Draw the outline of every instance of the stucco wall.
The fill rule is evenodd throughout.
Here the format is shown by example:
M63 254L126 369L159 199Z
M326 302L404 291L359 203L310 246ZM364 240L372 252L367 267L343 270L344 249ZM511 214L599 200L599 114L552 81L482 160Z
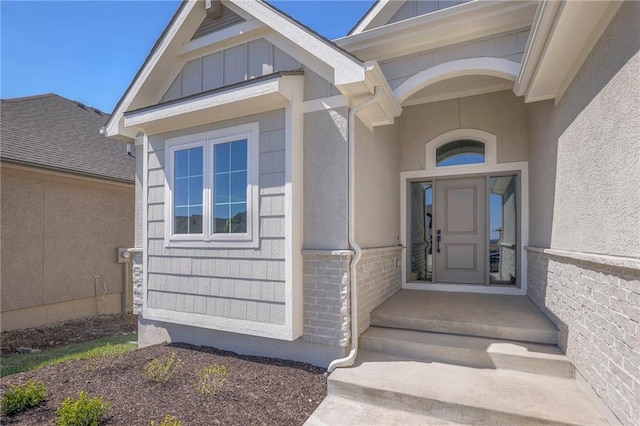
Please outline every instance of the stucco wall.
M355 149L355 225L356 239L362 248L369 248L399 245L400 208L399 179L400 152L399 135L399 128L397 124L379 127L375 128L373 134L358 118L356 122Z
M552 101L530 104L530 169L540 173L531 173L530 188L531 245L613 255L640 257L640 110L638 106L640 101L640 38L637 33L637 23L640 18L640 2L625 2L556 107Z
M192 314L251 321L257 323L285 324L284 215L285 155L284 110L276 110L265 113L150 137L149 141L148 182L148 224L147 307ZM260 209L253 214L259 214L259 248L227 248L165 247L165 222L164 211L165 189L165 139L234 126L259 121L260 129L259 143L260 157L259 183L260 187Z
M347 128L347 108L331 109L304 114L304 249L344 249L348 247L347 238Z
M552 101L529 104L530 134L529 156L530 166L530 245L549 249L530 249L528 256L528 296L564 331L566 352L580 374L623 424L636 424L640 417L638 367L640 356L639 325L640 229L640 90L640 40L636 26L640 19L640 3L625 1L557 104Z
M28 327L101 313L121 312L124 266L117 263L117 247L132 247L134 236L134 185L99 183L93 180L44 173L32 168L17 169L2 165L1 218L1 292L2 330Z
M405 107L399 119L401 151L400 171L425 170L425 144L434 138L448 131L464 128L479 129L497 135L497 163L520 161L527 161L528 125L527 108L522 99L518 98L510 91L502 91L493 93L413 106Z

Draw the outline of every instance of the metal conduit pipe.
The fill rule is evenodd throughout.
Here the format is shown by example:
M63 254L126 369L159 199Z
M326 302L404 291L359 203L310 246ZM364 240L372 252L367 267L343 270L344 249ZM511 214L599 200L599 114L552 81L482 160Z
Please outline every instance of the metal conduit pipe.
M350 247L354 250L354 256L350 264L350 280L349 284L350 288L351 324L351 352L345 357L333 360L328 367L328 373L330 373L339 367L347 367L353 364L357 355L358 345L358 326L357 315L358 311L357 298L357 275L356 268L362 254L362 250L356 241L354 223L355 215L355 125L356 113L360 110L371 105L377 101L381 93L380 89L376 87L373 95L369 98L353 107L349 112L348 121L348 229L348 238Z

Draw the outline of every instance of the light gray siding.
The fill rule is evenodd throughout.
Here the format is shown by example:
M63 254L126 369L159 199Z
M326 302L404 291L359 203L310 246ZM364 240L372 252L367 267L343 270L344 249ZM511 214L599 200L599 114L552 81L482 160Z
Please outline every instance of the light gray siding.
M162 102L170 101L194 94L281 71L295 70L302 68L300 63L264 39L260 39L235 46L203 57L194 59L186 63L183 68L160 101Z
M389 20L386 24L389 24L405 20L414 17L444 9L471 1L472 0L407 0L400 8Z
M285 169L284 158L284 109L265 113L177 132L151 137L148 161L148 192L147 215L148 260L147 269L147 306L151 308L268 323L285 324L285 282L284 259L285 250L284 227L284 173ZM214 249L204 248L169 248L165 246L165 192L164 157L165 139L182 135L193 134L257 121L260 125L260 173L259 248Z
M381 63L381 67L390 85L394 89L415 74L442 63L459 59L479 57L491 57L508 59L517 62L521 62L523 54L529 34L529 29L507 33L445 47L433 50L392 59Z
M245 21L246 20L226 7L222 5L222 12L220 17L216 18L206 17L200 26L196 31L192 39L195 39L231 26Z

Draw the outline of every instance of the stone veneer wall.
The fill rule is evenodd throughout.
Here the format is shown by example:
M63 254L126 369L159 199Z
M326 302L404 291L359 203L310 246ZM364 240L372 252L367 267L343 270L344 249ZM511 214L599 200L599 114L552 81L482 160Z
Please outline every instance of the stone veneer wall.
M143 298L144 294L143 289L143 279L144 273L143 258L143 254L142 250L136 249L130 249L131 257L133 296L133 315L142 315L143 311Z
M352 252L348 250L305 250L303 254L303 298L304 304L303 321L303 340L310 342L345 347L350 344L350 295L349 291L350 273L349 267L352 256Z
M357 266L358 298L358 330L361 335L370 325L370 313L384 301L401 289L402 285L401 264L401 253L402 247L397 246L382 248L364 249L362 256Z
M595 255L547 249L528 248L528 296L561 330L561 347L589 385L623 424L635 424L640 418L640 330L640 259Z

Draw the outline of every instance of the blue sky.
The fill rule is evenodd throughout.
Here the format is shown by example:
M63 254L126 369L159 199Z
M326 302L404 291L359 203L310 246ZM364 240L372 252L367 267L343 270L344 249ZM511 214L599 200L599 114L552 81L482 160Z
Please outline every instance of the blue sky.
M4 99L52 92L111 113L157 39L172 17L180 2L175 0L153 1L14 1L0 0L0 72L0 97ZM332 39L345 35L372 4L373 0L338 1L280 0L271 3L326 37Z

